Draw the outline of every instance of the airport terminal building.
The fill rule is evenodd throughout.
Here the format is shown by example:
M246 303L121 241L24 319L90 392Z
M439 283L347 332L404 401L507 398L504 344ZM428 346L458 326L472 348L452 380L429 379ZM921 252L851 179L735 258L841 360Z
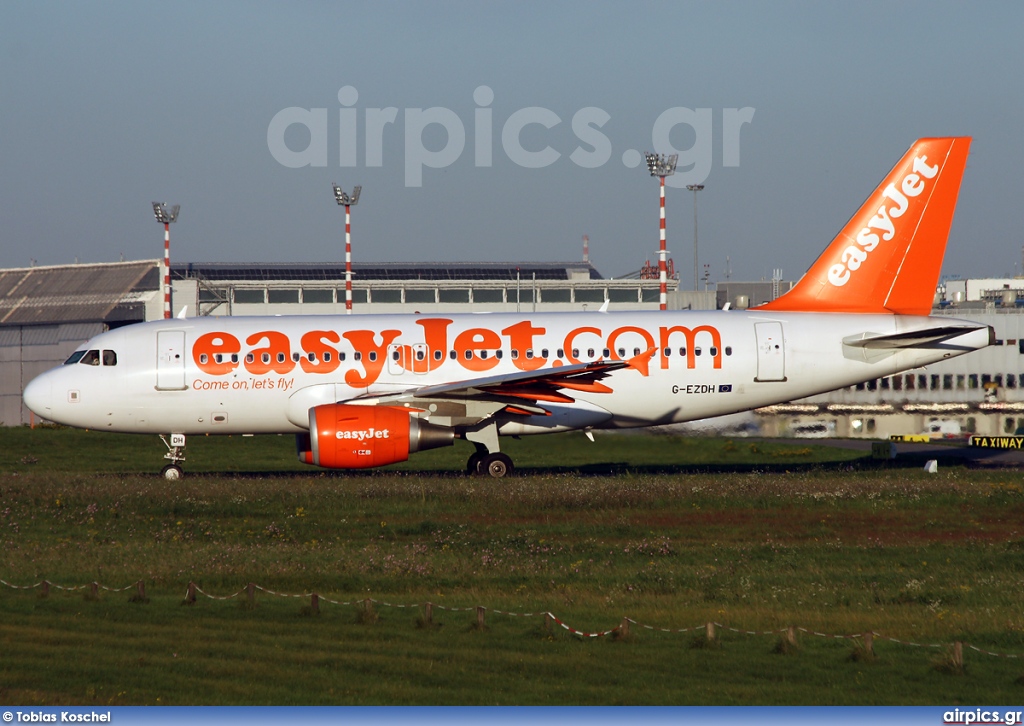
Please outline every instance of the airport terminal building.
M354 263L352 287L353 312L364 314L415 313L580 311L599 308L606 299L619 310L649 310L659 308L659 280L635 278L606 279L588 262L517 263ZM172 268L175 314L187 305L188 315L252 315L345 314L345 269L343 264L257 264L189 263ZM680 307L691 302L674 298L670 303ZM677 280L670 280L669 291L674 294Z

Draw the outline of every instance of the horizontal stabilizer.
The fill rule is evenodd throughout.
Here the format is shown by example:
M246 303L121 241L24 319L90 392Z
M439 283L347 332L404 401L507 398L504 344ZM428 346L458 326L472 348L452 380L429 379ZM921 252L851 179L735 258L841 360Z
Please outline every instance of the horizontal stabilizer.
M873 349L904 349L928 347L937 342L946 341L983 328L986 326L955 325L947 325L917 330L907 331L891 334L880 334L864 333L858 336L847 337L843 341L844 345L855 347ZM990 344L995 332L990 328Z

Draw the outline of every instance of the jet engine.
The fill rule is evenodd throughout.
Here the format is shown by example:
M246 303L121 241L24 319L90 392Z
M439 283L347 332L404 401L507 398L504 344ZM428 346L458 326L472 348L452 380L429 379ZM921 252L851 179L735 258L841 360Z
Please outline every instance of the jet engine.
M328 468L352 469L376 467L407 460L410 453L454 444L454 430L412 417L407 409L385 406L361 406L346 404L326 404L309 409L309 433L296 436L299 461Z

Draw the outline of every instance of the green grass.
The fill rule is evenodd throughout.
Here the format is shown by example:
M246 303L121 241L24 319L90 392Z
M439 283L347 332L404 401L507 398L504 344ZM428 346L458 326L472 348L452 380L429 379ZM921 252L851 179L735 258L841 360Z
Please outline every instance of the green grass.
M502 437L502 450L513 458L517 467L527 472L582 470L597 473L612 473L626 469L654 471L704 468L814 466L846 462L862 458L864 453L818 446L732 439L687 438L641 432L595 433L596 443L591 443L580 432L515 439ZM42 470L135 473L159 472L166 449L157 436L114 434L55 427L0 427L0 472L25 472ZM189 436L184 467L187 473L288 472L312 474L321 470L297 462L293 436ZM461 441L454 446L414 454L409 461L374 471L435 472L463 473L472 447ZM345 476L359 475L364 472L349 472Z
M526 618L492 612L553 613L572 627L590 632L612 629L626 617L661 629L701 627L709 620L744 630L777 631L793 625L834 635L870 631L926 645L963 641L988 650L1024 655L1024 476L943 466L935 476L910 468L878 468L845 452L809 446L653 436L549 437L512 442L522 475L501 481L459 475L468 446L439 452L451 458L416 457L401 471L343 474L294 466L290 438L192 439L185 481L168 483L157 476L162 447L156 439L51 429L0 429L0 576L9 583L126 586L143 579L149 603L128 602L133 590L101 593L0 589L0 702L11 704L917 704L1016 703L1024 696L1024 659L993 658L965 648L966 673L948 675L943 648L918 648L875 639L875 660L855 659L855 641L801 634L799 649L779 654L779 636L719 631L720 648L697 648L703 632L662 632L633 625L628 636L580 639L537 616ZM249 581L282 593L319 595L352 605L321 604L320 615L310 614L310 600L257 592L253 608L245 596L181 605L190 580L219 597L235 594ZM475 612L434 609L435 628L420 627L425 601L446 607L487 607L485 629L475 628ZM376 620L358 617L364 598L413 607L374 606Z

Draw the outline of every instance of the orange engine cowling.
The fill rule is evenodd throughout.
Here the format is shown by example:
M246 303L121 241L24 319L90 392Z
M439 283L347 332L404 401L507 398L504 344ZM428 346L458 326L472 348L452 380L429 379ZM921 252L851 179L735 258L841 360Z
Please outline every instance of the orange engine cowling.
M408 460L410 453L454 444L454 431L450 428L429 423L410 416L407 409L384 406L360 406L345 404L329 404L312 408L309 412L310 433L297 436L298 455L301 462L329 468L369 468Z

